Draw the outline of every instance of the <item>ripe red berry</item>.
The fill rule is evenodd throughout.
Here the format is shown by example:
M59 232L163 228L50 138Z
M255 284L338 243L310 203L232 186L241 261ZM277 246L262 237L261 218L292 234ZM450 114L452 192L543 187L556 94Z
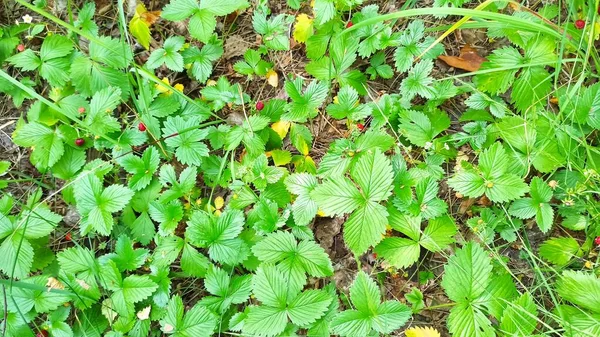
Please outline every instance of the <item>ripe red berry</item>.
M599 236L594 239L594 243L599 246L600 246L600 236Z
M264 108L264 103L262 101L258 101L256 104L256 110L260 111L261 110Z
M146 127L145 124L140 122L138 125L138 127L139 131L143 132L146 131Z
M575 27L578 29L582 29L584 28L586 23L585 22L585 21L580 19L575 21Z
M363 131L365 127L362 123L357 123L357 128L361 131Z
M85 113L85 108L83 107L79 107L78 110L79 113L81 114Z
M46 330L40 330L36 335L36 337L48 337L48 331Z
M354 22L350 21L346 24L346 28L351 28L353 25L353 23Z
M373 253L373 258L376 259L377 259L377 255L378 257L377 253Z
M23 52L25 50L25 46L23 44L19 44L17 47L17 49L19 52Z
M85 142L86 141L82 138L77 138L75 141L75 145L81 147L79 146L83 146Z
M65 240L67 241L71 241L72 240L72 236L71 232L68 232L65 236Z

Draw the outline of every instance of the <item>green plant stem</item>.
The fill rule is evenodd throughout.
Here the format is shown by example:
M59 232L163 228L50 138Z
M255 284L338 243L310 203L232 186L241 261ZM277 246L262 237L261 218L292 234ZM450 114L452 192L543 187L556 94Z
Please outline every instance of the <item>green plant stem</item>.
M435 310L439 309L452 307L456 306L456 303L452 302L448 303L445 303L437 305L427 307L422 310Z

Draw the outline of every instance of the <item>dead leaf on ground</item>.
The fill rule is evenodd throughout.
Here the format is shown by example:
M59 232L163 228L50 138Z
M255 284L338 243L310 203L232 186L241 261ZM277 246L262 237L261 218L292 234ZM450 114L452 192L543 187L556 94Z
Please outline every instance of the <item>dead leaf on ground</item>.
M268 84L275 88L278 87L278 82L279 84L278 77L278 73L274 70L272 69L268 71L265 77L266 77Z
M468 44L466 44L461 48L459 56L452 56L442 55L438 57L450 66L460 69L468 71L477 71L480 67L483 62L488 60L485 58L480 56L475 49Z
M248 43L242 36L238 35L231 35L225 40L224 49L224 58L228 59L240 56L244 54L249 47Z

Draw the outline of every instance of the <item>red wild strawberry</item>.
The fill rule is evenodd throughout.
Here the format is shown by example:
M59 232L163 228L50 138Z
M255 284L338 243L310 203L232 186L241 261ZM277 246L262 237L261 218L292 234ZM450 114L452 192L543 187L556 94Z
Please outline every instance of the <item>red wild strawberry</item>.
M77 138L75 141L75 145L80 147L84 145L85 141L83 138Z
M48 331L46 330L40 330L36 335L36 337L48 337Z
M79 107L78 110L79 113L81 114L85 113L85 108L83 107Z
M377 253L373 253L373 258L376 259L377 259L377 255L378 257Z
M261 110L264 108L264 103L262 101L258 101L256 104L256 110L260 111Z
M146 131L146 127L145 124L140 122L138 125L138 127L139 131L143 132Z
M575 21L575 27L578 29L582 29L584 28L586 23L585 22L585 21L580 19Z
M600 246L600 236L599 236L594 239L594 243L599 246Z
M17 47L18 52L23 52L25 50L25 46L23 44L19 44Z
M361 131L363 131L365 127L362 123L357 123L357 128Z
M68 232L65 236L65 240L67 241L71 241L72 240L72 236L71 232Z
M350 21L346 24L346 28L351 28L353 25L353 23L354 22Z

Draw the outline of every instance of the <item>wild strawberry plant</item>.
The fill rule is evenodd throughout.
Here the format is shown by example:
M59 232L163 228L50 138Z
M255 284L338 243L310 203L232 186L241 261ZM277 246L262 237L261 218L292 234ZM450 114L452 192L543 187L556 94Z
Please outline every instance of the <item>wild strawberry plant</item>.
M597 3L580 1L524 7L514 2L484 2L474 9L468 1L435 1L432 8L409 8L421 5L412 1L392 10L388 4L346 0L287 1L287 9L265 1L170 0L161 8L142 3L128 13L120 3L107 9L119 20L111 32L94 2L68 8L67 16L53 10L43 1L16 0L15 7L23 16L0 26L0 89L15 118L0 126L27 160L0 157L0 282L3 291L2 332L8 336L298 336L558 336L579 337L600 335L599 223L598 219L600 87L597 82L599 25ZM452 56L463 35L448 36L457 30L487 35L478 48ZM442 311L443 322L431 321L431 313Z

